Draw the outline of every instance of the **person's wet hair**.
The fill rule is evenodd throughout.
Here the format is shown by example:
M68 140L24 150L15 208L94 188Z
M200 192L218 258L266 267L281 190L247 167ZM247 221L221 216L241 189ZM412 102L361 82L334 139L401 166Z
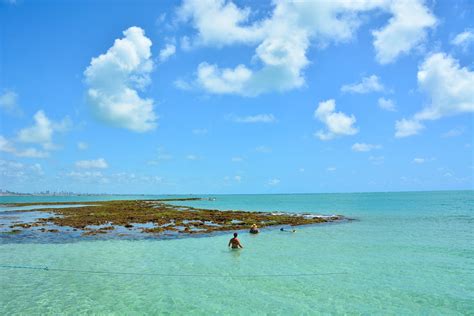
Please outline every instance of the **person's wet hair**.
M233 234L235 238L236 237L238 236L238 233L235 233Z

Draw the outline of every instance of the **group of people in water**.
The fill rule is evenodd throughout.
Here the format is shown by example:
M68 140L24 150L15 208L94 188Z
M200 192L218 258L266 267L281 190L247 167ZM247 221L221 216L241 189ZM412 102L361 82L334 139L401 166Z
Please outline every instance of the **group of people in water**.
M232 249L236 249L243 248L243 247L238 238L238 234L236 231L233 235L233 238L229 240L228 246L232 248ZM257 234L260 232L257 225L255 224L253 224L250 229L249 232L251 234ZM286 231L283 227L279 229L282 232L296 232L296 230L295 229L287 230Z

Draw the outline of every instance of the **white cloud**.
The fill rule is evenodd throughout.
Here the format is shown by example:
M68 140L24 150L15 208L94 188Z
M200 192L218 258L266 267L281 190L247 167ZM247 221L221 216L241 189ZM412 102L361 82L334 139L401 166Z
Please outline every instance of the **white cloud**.
M0 135L0 151L12 153L14 153L16 150L11 142L4 137L5 136Z
M393 62L401 53L407 53L424 41L426 29L434 26L436 19L421 1L394 0L354 1L274 1L272 12L257 20L250 8L240 8L231 1L219 0L185 0L178 10L178 20L191 23L196 31L193 43L188 36L181 40L187 48L191 46L212 46L217 47L240 44L256 47L252 62L260 62L261 67L255 70L243 65L222 69L218 66L204 62L199 65L197 83L207 92L219 94L237 94L247 96L252 96L271 91L284 91L301 87L305 84L304 70L309 63L306 54L312 42L323 48L329 44L350 41L359 27L365 20L363 13L376 10L391 14L391 18L386 26L373 32L377 58L382 63Z
M464 67L460 66L458 61L454 59L450 56L442 53L437 53L428 57L419 68L418 75L418 84L421 90L425 92L431 100L431 104L415 115L415 118L421 120L435 120L445 116L449 116L467 112L474 112L474 72Z
M44 111L40 110L34 116L35 123L33 126L20 130L18 134L18 140L21 142L29 143L48 144L52 144L53 129L53 125L52 123L45 114Z
M351 147L353 151L360 152L368 152L374 149L380 149L381 147L381 145L372 144L362 143L354 143L352 147Z
M244 159L241 157L232 157L231 160L233 162L242 162Z
M415 135L419 133L424 127L420 122L416 120L402 119L396 121L395 126L396 131L395 133L395 137L400 138Z
M86 150L88 148L88 144L84 142L78 142L77 144L77 148L81 150Z
M230 117L234 122L241 123L273 123L277 121L277 120L273 114L257 114L257 115L241 117L232 115Z
M190 0L183 1L182 5L178 10L178 18L183 21L191 21L193 25L199 32L196 40L198 45L211 45L220 46L237 43L242 43L255 42L262 36L259 27L248 25L250 10L246 8L242 9L238 8L234 3L221 0Z
M18 104L18 95L15 91L9 90L7 90L0 94L0 109L4 110L5 112L9 114L18 115L22 114L22 112Z
M62 121L58 122L51 121L46 115L43 110L38 110L34 116L34 123L32 126L21 129L18 133L14 141L9 140L3 136L0 136L0 151L9 153L19 157L38 158L44 158L49 156L48 150L57 149L57 146L53 144L53 136L55 131L63 132L69 129L72 123L68 117L65 117ZM45 151L42 151L32 147L19 149L13 141L25 143L41 145Z
M417 1L411 0L399 0L390 2L390 10L393 15L390 19L387 25L378 30L373 31L374 41L374 47L376 51L376 58L379 63L384 64L390 63L396 60L400 55L408 53L422 43L426 37L427 29L432 28L436 25L437 21L435 17L424 4L422 0Z
M82 172L72 171L64 175L78 181L90 183L95 183L106 184L110 183L110 179L101 172L99 171L86 171Z
M35 148L25 148L27 149L17 150L13 154L19 157L32 158L45 158L49 156L49 153L44 151L41 151Z
M441 136L445 138L452 137L454 137L462 135L465 131L465 127L456 127L442 134Z
M233 69L228 68L220 69L215 65L211 65L206 62L199 64L197 72L198 76L197 80L200 85L208 91L216 94L237 93L247 94L245 92L244 86L248 81L252 75L252 73L248 68L243 65L239 65Z
M413 161L413 163L420 164L422 164L426 161L425 160L424 158L414 158Z
M335 167L330 167L326 168L326 171L331 172L333 172L337 170L337 168Z
M353 126L357 120L353 115L349 116L342 112L335 112L336 105L334 100L332 99L326 101L320 102L319 105L314 114L315 118L319 120L326 125L326 130L320 130L314 134L315 136L322 140L329 140L334 138L338 136L351 135L358 133L358 129Z
M6 152L18 157L33 158L45 158L49 156L49 153L45 151L40 151L35 148L17 149L12 142L7 139L1 135L0 136L0 152Z
M419 88L427 95L430 101L422 110L414 114L413 118L409 119L403 119L396 122L396 137L403 137L416 134L423 128L422 121L429 120L436 120L444 117L474 112L474 72L465 67L461 67L458 61L454 59L450 56L442 53L436 53L426 58L424 62L420 65L417 76Z
M48 149L47 150L56 148L52 141L52 138L55 131L62 132L67 131L72 124L69 118L65 117L62 121L58 122L51 121L46 115L43 110L40 110L35 113L34 118L35 124L29 127L20 130L17 135L17 141L25 143L33 143L42 145L44 149Z
M124 38L116 39L113 46L106 53L92 59L90 64L84 72L86 82L89 87L87 94L95 115L102 120L114 126L128 129L137 132L144 132L155 129L157 117L153 109L153 100L148 98L144 99L139 96L138 91L146 87L150 82L149 75L153 68L150 48L152 44L151 40L145 36L144 31L138 27L131 27L123 32Z
M281 180L280 182L280 179L276 178L271 178L273 179L269 179L267 183L270 186L275 186L279 184L280 184Z
M189 51L193 49L192 45L188 36L184 36L180 38L180 48L184 51Z
M175 45L171 44L168 43L159 53L159 58L160 62L164 62L170 58L171 56L175 54L176 50L176 49Z
M456 36L451 42L453 45L461 47L463 50L467 50L468 47L473 43L474 43L474 30L470 29L466 30L456 35Z
M42 168L41 164L37 163L33 164L26 164L15 161L12 161L0 159L0 178L1 178L7 181L25 181L34 179L37 180L37 178L44 175L44 172Z
M388 111L396 111L396 107L394 101L390 99L386 99L382 97L378 99L378 106L382 109Z
M362 81L359 83L355 83L341 86L341 92L356 93L363 94L373 92L379 92L384 90L384 86L380 82L379 78L375 75L370 75L372 76L362 78Z
M81 160L76 162L75 165L77 168L86 169L104 169L108 168L108 165L104 158L97 158L99 159L91 160Z
M194 89L195 88L192 83L190 83L182 79L178 79L173 82L173 84L174 86L179 89L185 91L190 91Z
M240 183L242 179L242 177L238 175L234 176L234 179L235 181Z

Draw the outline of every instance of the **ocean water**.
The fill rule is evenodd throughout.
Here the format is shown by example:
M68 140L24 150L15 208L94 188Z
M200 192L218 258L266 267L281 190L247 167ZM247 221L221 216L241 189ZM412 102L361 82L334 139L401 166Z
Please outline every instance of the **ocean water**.
M0 314L203 314L233 315L264 314L274 315L353 314L392 314L474 315L474 191L446 192L262 195L216 195L216 201L189 201L175 203L215 209L234 209L268 211L310 212L324 214L342 214L357 220L343 223L300 227L296 233L284 233L277 230L265 230L257 236L241 233L240 238L245 248L238 251L228 250L227 245L230 235L170 240L127 240L81 241L70 243L19 243L0 241ZM36 267L49 267L51 271L41 270L2 268L9 265ZM57 201L98 200L94 197L69 197ZM0 203L29 200L32 198L14 198L0 198Z

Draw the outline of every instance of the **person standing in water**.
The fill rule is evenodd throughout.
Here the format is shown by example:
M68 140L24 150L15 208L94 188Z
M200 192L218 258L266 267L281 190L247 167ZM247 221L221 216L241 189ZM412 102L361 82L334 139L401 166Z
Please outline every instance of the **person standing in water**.
M228 246L232 248L233 249L243 248L243 247L240 242L238 238L237 239L238 233L234 233L233 236L235 236L231 239L230 240Z

